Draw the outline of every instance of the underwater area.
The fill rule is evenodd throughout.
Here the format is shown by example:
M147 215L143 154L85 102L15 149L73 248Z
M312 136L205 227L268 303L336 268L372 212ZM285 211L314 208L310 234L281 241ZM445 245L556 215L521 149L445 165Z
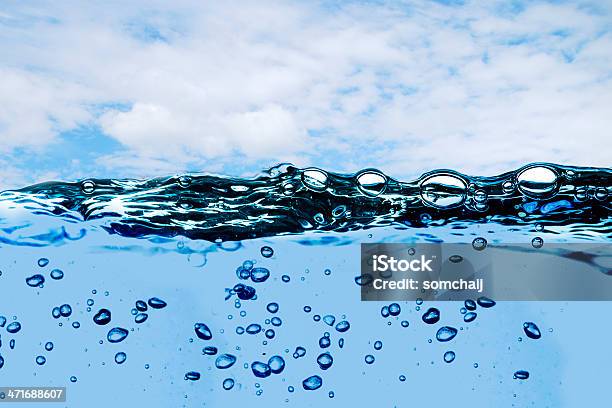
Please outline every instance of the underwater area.
M360 300L361 285L371 278L360 273L360 245L364 243L470 243L478 252L495 243L527 244L544 252L551 243L611 243L612 233L612 170L536 163L496 176L469 176L450 170L433 170L412 181L398 181L373 168L349 175L282 164L249 179L207 174L188 174L145 180L90 179L73 182L49 182L0 193L0 386L66 386L66 402L55 405L72 407L147 406L222 407L319 406L444 407L468 404L472 407L586 407L608 399L607 369L612 363L612 355L608 351L612 328L607 322L612 306L609 302L545 301L500 301L484 298L455 301L376 302ZM584 264L584 273L611 274L612 254L600 259L566 259Z

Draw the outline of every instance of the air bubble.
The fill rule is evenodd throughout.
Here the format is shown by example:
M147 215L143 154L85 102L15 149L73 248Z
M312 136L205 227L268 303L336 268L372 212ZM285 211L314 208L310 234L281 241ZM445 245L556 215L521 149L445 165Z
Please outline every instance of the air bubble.
M555 191L557 187L557 175L554 171L547 167L539 166L535 166L523 170L517 175L518 186L519 190L524 194L531 197L537 198L549 195Z
M234 379L230 378L226 378L223 382L223 384L222 385L224 390L231 390L234 386L235 382Z
M49 259L45 258L39 258L37 262L39 267L44 267L48 265L49 263Z
M31 287L42 287L45 281L45 279L43 275L39 274L36 274L26 278L26 284Z
M110 310L106 309L102 308L104 309L100 309L93 317L93 321L97 324L100 325L104 325L108 324L111 320L111 314Z
M469 312L464 315L464 322L468 322L467 323L474 321L477 316L477 313L473 312Z
M479 297L477 300L478 305L479 305L484 308L489 308L493 307L496 303L495 301L487 297Z
M81 190L86 194L92 194L95 190L96 186L94 182L90 180L86 180L81 183Z
M63 278L64 277L64 273L62 270L58 269L53 269L50 274L50 277L55 280L59 280Z
M167 303L161 299L160 299L156 297L153 297L148 300L148 305L154 309L161 309L167 306Z
M39 365L44 365L46 362L46 358L43 356L37 356L36 359L36 363Z
M356 182L359 189L365 196L375 197L379 195L384 192L387 186L387 178L382 174L376 171L366 171L356 176Z
M326 352L321 354L317 357L317 362L319 366L322 370L326 370L332 366L333 362L333 358L331 354Z
M377 350L381 350L382 348L382 342L380 341L376 341L374 344L374 349Z
M428 324L433 324L437 323L440 319L440 311L436 308L431 307L433 308L430 308L423 314L422 318L423 322L424 322Z
M447 351L444 355L444 360L446 363L450 363L454 361L456 354L455 356L455 352L451 351Z
M537 249L542 248L542 247L544 243L543 239L540 237L534 237L531 243L533 247Z
M259 378L265 378L271 375L271 369L268 364L262 362L256 361L251 364L251 369L254 375Z
M194 326L195 334L196 332L197 337L203 340L208 340L212 339L212 334L210 330L206 324L202 323L196 323Z
M315 390L321 387L323 382L321 377L317 375L313 375L303 380L302 384L304 389L307 390Z
M303 171L302 176L302 181L305 186L313 190L318 191L322 191L326 189L328 182L328 178L327 174L323 171L315 168L311 168Z
M364 359L367 365L368 364L373 364L375 361L375 357L373 355L367 354Z
M191 371L186 373L184 379L187 380L191 381L195 381L199 380L201 376L199 372Z
M127 337L129 332L125 329L119 327L115 327L108 332L107 336L107 340L111 343L118 343L122 341Z
M478 237L473 240L472 245L473 249L480 251L484 250L487 246L487 241L485 238L481 237Z
M537 339L541 338L541 333L538 327L535 323L531 322L525 322L523 325L523 329L525 333L529 338L533 339Z
M454 175L446 174L443 175L439 174L427 178L420 184L420 192L422 200L428 205L439 208L449 208L460 205L464 201L467 187L465 182L460 178Z
M513 378L516 379L524 380L529 378L530 375L528 371L523 370L519 370L514 373Z
M280 356L276 355L271 357L268 361L268 365L270 368L271 372L275 374L279 374L283 371L285 367L285 363L284 359Z
M440 342L447 342L453 339L457 334L457 329L454 328L449 326L444 326L440 328L439 328L436 334L436 339Z
M269 258L273 256L274 255L274 251L271 247L267 246L263 246L260 250L261 255L266 258Z
M124 352L117 352L114 359L117 364L122 364L126 361L127 357L126 353Z
M229 368L234 365L236 361L236 357L234 355L228 354L221 354L216 358L215 365L218 369L225 369Z

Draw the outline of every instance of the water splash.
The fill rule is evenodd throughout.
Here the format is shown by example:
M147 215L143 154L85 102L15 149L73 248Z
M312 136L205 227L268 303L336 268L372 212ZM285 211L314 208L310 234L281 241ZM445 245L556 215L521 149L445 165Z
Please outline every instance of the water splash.
M252 179L247 179L197 174L141 180L94 179L77 182L49 182L0 193L0 211L8 216L45 215L63 219L67 224L46 234L26 234L33 222L24 221L21 227L0 229L0 242L5 244L43 246L82 238L89 228L102 228L112 234L142 238L182 236L214 242L235 241L260 237L315 232L347 232L389 225L400 230L448 225L457 230L470 223L479 222L495 223L509 228L537 223L547 229L563 226L574 236L588 239L597 234L611 237L610 200L612 189L612 169L570 167L546 163L534 163L514 171L491 177L468 176L452 170L434 170L410 182L397 181L377 170L367 169L354 174L339 174L313 168L301 169L288 165L279 165ZM274 252L263 246L262 255L272 257ZM74 224L84 226L75 231Z

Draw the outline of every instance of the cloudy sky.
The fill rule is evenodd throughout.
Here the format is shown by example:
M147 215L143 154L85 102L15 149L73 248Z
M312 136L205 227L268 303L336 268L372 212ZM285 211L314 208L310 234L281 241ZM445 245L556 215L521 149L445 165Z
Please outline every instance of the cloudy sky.
M409 178L434 168L452 168L471 174L492 175L534 161L610 167L612 140L612 2L503 2L269 1L60 1L9 1L0 2L0 187L7 188L45 180L90 177L148 177L196 170L249 176L280 161L350 173L363 167L376 167L396 178Z

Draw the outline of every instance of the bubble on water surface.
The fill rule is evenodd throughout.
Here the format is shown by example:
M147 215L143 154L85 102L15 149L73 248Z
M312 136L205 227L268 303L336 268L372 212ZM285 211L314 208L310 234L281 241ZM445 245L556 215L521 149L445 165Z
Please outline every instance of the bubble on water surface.
M375 197L383 193L387 186L387 178L381 173L377 171L368 170L361 173L357 175L356 180L357 185L360 191L365 195L371 197Z
M462 204L465 199L467 185L462 179L457 176L450 174L437 174L426 178L420 185L420 194L424 203L430 206L440 208L451 208Z
M557 189L557 174L550 168L542 166L535 166L524 169L517 175L518 187L521 192L527 196L535 198L543 197L551 195Z
M326 189L328 184L328 178L327 174L323 171L315 168L311 168L303 171L302 176L302 181L305 186L315 191L322 191Z
M81 190L86 194L92 194L95 190L96 186L94 182L90 180L86 180L81 183Z

